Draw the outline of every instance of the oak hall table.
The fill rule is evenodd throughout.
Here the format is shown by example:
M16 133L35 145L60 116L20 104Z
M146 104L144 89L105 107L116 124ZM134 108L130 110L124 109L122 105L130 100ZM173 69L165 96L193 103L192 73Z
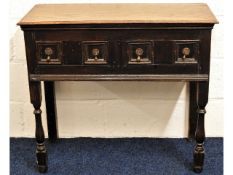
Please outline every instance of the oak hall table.
M196 145L194 149L194 172L201 172L203 168L204 156L204 141L205 137L204 124L205 107L208 100L208 95L210 64L210 53L211 31L214 25L218 22L206 4L198 3L193 4L40 4L35 6L18 24L24 32L28 73L30 96L31 103L33 104L36 123L36 131L35 135L37 144L36 149L37 163L39 172L47 172L47 154L44 142L44 133L41 118L41 81L45 81L44 82L48 130L49 140L55 140L58 138L57 133L55 95L54 81L158 81L187 81L190 85L189 126L189 138L196 138Z

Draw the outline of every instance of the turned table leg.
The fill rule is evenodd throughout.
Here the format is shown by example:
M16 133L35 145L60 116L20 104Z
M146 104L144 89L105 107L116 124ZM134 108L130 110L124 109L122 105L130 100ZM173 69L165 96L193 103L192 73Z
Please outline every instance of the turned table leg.
M57 125L57 121L56 104L55 91L54 82L52 81L46 81L44 82L45 98L46 106L47 120L48 132L48 136L50 141L54 141L57 140L58 136Z
M47 171L47 152L45 146L45 142L44 144L45 139L44 132L42 124L41 115L41 108L40 110L41 104L41 83L39 82L29 82L30 94L30 96L31 102L34 107L34 112L36 124L36 128L35 135L37 144L36 151L37 164L39 172L43 173Z
M204 147L205 133L204 120L205 114L206 112L205 107L208 101L208 90L209 82L197 82L197 106L198 104L197 113L198 117L197 122L196 133L195 131L196 145L194 151L194 167L193 167L195 172L199 173L202 171L204 162L205 151Z

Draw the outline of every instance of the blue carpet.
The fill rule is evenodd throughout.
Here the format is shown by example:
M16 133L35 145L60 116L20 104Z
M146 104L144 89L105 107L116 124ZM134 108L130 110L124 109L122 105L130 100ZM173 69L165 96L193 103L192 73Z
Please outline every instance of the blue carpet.
M55 143L46 142L48 153L49 168L47 175L189 175L196 174L192 172L192 154L195 143L194 141L189 142L185 139L162 139L140 138L99 139L95 138L75 138L73 139L60 139ZM33 175L40 174L36 172L35 160L35 140L27 138L10 138L10 175ZM204 169L201 175L223 175L223 138L207 138L205 144L206 152L206 156Z

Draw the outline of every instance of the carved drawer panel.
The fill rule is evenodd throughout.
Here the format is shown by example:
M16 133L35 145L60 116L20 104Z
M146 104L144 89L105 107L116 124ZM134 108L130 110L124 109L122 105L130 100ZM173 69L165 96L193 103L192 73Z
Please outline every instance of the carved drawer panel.
M61 42L57 41L37 41L36 44L36 50L37 60L38 64L61 64L62 62L62 46Z
M132 65L137 64L152 64L153 62L154 53L153 48L153 42L151 41L126 41L125 46L123 50L123 54L124 56L126 52L127 54L127 60L124 60L128 62L126 64Z
M194 64L198 63L199 49L199 42L198 40L192 41L175 41L175 63L194 63Z
M108 41L83 41L82 44L82 49L83 63L86 64L108 64L109 57L109 53Z

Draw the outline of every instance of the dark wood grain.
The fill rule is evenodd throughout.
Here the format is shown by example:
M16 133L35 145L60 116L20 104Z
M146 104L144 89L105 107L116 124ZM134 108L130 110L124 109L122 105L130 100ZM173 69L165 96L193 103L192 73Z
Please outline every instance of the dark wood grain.
M139 29L118 29L80 30L81 29L67 31L63 29L49 30L27 31L27 37L31 39L31 44L28 49L30 52L32 58L39 57L34 52L38 47L38 43L46 47L46 43L61 43L59 47L62 53L54 56L59 58L62 54L61 63L54 65L50 62L41 64L41 62L37 62L40 58L29 60L30 64L30 72L34 74L201 74L199 73L208 74L209 72L209 61L210 39L211 31L210 29L202 30L198 29L188 30L184 28L176 29L170 29L164 30L160 28L156 29L141 30ZM82 48L84 47L85 43L92 43L94 42L99 43L104 42L108 42L107 48L101 51L108 53L108 63L99 65L85 64L85 53ZM181 42L185 43L190 42L198 42L199 49L192 50L196 56L198 61L194 64L185 63L180 65L176 63L177 58L181 51L177 51L177 44ZM147 53L152 60L150 64L129 64L129 57L126 43L133 43L138 43L138 46L148 48ZM134 53L135 49L130 51ZM149 41L150 45L147 44Z
M198 104L197 113L198 116L196 130L195 134L196 142L197 142L194 151L194 167L193 167L195 172L200 173L203 169L205 153L204 145L205 135L205 127L204 120L205 114L206 112L205 107L208 101L208 97L209 83L208 81L203 81L205 82L197 82L197 106Z
M200 30L207 29L212 29L214 25L215 24L207 23L208 24L200 23L176 23L172 24L168 23L153 23L155 24L149 23L143 23L125 24L121 23L115 24L107 24L103 23L101 24L57 24L29 25L20 25L20 26L24 31L28 30L32 31L33 30L39 31L38 30L65 30L92 30L101 30L105 29L116 30L122 29L123 30L131 30L135 29L144 30L155 30L159 29L163 30L172 29L184 29L189 30L202 29Z
M56 102L55 89L54 82L52 81L44 81L45 99L46 106L47 120L48 132L48 136L50 141L54 141L57 140L58 136L57 123L57 119Z
M47 171L48 168L47 163L47 153L44 141L45 141L45 139L43 127L41 118L41 114L42 112L40 108L41 104L41 83L39 82L29 82L30 94L31 102L34 107L34 112L36 124L36 129L35 134L37 146L36 147L36 151L37 165L39 172L43 173Z
M60 75L56 74L57 75L51 74L31 74L30 76L30 80L33 81L49 81L47 80L56 81L195 81L204 81L208 80L208 75L206 74L201 75L199 74L163 74L159 75L153 74L106 74L80 75L82 74L77 75L61 74Z
M190 81L189 86L189 123L188 138L191 139L195 139L195 134L197 123L198 116L197 113L197 83L196 81Z

